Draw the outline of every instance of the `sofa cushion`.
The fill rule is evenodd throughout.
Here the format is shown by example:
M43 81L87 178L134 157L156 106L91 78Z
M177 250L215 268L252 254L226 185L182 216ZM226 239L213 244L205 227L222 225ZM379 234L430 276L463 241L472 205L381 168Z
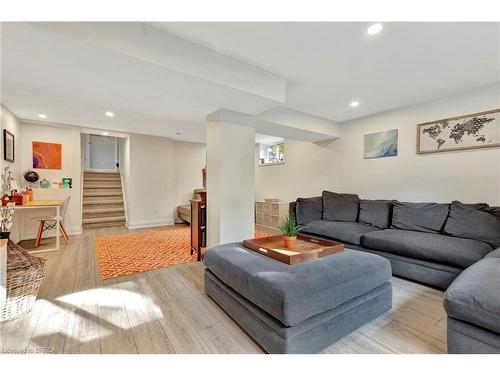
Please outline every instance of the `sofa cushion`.
M477 208L473 205L468 205L454 200L451 205L449 215L444 230L445 233L451 236L473 239L483 241L488 243L494 247L500 247L500 220L491 213L487 211L490 208L486 207Z
M323 191L322 195L323 203L323 210L322 219L325 220L337 221L356 222L358 217L359 205L359 196L355 194L350 194L336 193L327 191Z
M492 247L487 243L470 239L451 237L445 235L403 230L388 229L364 234L361 243L366 248L392 253L403 256L413 258L444 264L461 268L465 268L480 260L492 250Z
M382 257L376 255L348 249L334 255L293 265L288 265L244 248L241 243L232 243L213 247L207 250L204 261L205 266L224 283L248 300L258 306L288 327L297 325L307 319L337 307L386 283L391 280L391 269L389 261Z
M445 293L444 302L444 306L447 314L453 318L461 320L500 333L500 258L489 257L480 261L468 268L458 276Z
M315 197L311 198L298 198L296 201L296 220L298 225L303 225L315 220L321 220L322 216L322 197Z
M329 221L321 220L310 222L301 228L299 232L330 238L345 243L360 245L362 235L379 229L375 227L363 224L352 222Z
M498 248L489 253L488 254L485 258L500 258L500 248Z
M361 199L359 205L359 222L365 224L374 226L383 229L389 228L391 224L392 210L393 203L389 200L367 200Z
M432 233L441 233L445 224L449 211L449 204L427 203L414 203L394 201L392 223L391 228L409 230Z

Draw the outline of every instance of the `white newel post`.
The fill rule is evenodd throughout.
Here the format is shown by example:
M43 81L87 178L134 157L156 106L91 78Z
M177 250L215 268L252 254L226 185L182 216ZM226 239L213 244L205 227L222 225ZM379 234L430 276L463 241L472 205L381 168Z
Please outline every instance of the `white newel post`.
M239 113L225 110L219 110L207 116L207 242L208 248L221 244L239 241L254 237L255 144L255 132L253 117Z

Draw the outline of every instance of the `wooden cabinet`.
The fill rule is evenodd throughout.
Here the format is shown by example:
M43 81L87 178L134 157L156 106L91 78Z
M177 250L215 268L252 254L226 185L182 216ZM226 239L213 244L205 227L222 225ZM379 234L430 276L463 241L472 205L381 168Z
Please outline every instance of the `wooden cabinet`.
M195 200L191 200L191 252L192 255L196 251L198 261L202 260L201 259L202 249L206 248L207 229L206 226L206 201L202 199L197 199Z
M288 203L279 201L274 202L258 201L255 204L255 223L261 226L274 228L278 228L285 217L288 216Z

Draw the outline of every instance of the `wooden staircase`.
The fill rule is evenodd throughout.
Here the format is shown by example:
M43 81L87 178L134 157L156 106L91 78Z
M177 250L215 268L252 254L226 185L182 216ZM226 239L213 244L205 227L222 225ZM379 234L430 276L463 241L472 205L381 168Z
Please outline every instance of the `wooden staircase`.
M124 225L126 219L124 206L120 172L106 172L84 171L83 186L83 199L82 222L83 228L98 228Z

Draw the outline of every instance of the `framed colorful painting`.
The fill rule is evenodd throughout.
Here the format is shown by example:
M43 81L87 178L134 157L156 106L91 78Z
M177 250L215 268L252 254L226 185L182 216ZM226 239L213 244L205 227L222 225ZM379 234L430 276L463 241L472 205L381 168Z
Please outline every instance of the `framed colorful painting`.
M369 134L364 135L364 148L363 155L364 159L380 158L384 157L397 156L398 152L398 129L394 129L386 131Z
M33 168L42 169L61 169L62 165L62 145L55 143L51 143L32 141L33 157Z

